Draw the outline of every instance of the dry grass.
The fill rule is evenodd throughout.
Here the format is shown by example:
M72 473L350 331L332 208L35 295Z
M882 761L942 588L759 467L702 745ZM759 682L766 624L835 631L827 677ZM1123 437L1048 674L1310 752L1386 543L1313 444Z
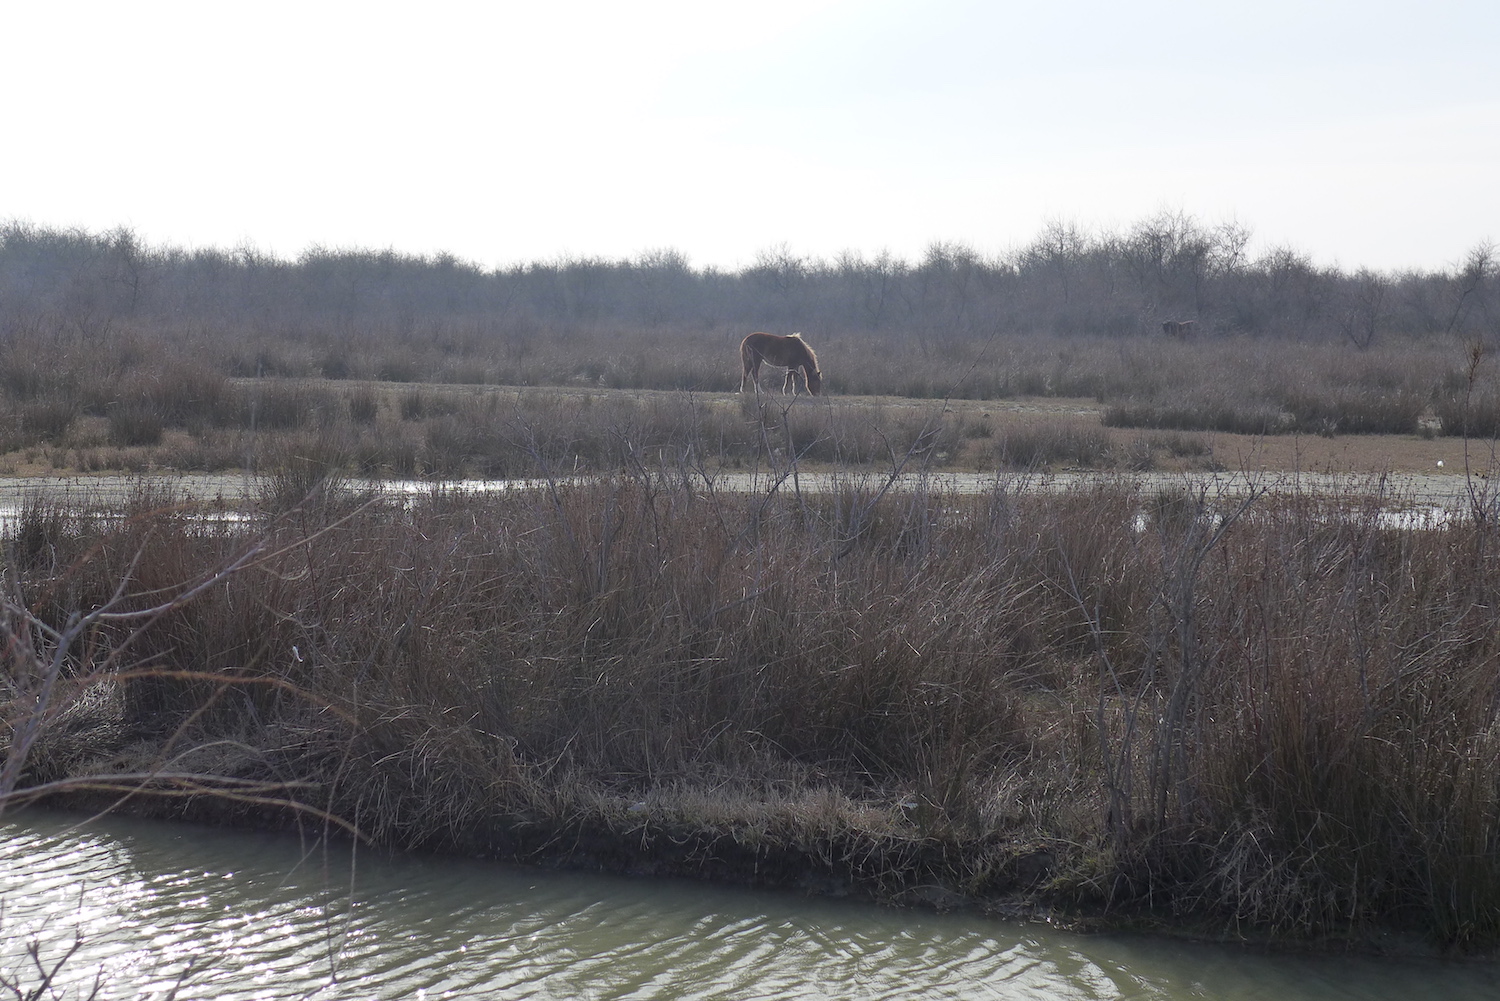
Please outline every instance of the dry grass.
M1383 343L1372 351L1246 338L1190 343L1041 336L966 342L830 331L815 338L831 392L822 398L734 395L736 330L533 328L461 321L420 330L116 330L85 351L40 327L18 332L0 367L0 470L250 469L263 477L256 517L236 521L145 490L121 513L28 506L5 540L4 704L12 755L37 693L25 667L73 621L90 624L65 650L63 683L26 760L26 781L75 783L190 766L225 782L268 783L388 844L792 881L812 873L905 901L921 887L990 900L1023 897L1070 909L1314 937L1419 927L1447 948L1487 949L1500 940L1500 800L1496 772L1497 542L1488 483L1497 381L1485 354L1442 339ZM1234 500L1175 491L1145 497L1129 480L1045 496L1003 476L984 497L881 490L889 468L1431 472L1474 471L1474 516L1433 528L1393 527L1359 497ZM736 495L681 475L747 468L779 475L806 467L837 471L844 486L826 495ZM353 477L550 477L550 487L479 497L444 488L403 501L353 486ZM150 608L255 547L252 564L148 621L86 618L101 608ZM270 822L277 812L221 799L189 807L235 822Z
M101 622L73 651L72 698L106 685L92 756L80 758L77 713L31 764L33 778L106 774L154 749L236 780L306 783L300 796L390 845L509 854L792 881L817 872L901 900L923 885L989 900L1022 896L1068 908L1312 936L1355 936L1385 927L1426 928L1445 946L1485 949L1500 939L1500 794L1495 785L1500 556L1491 522L1468 520L1437 529L1392 528L1356 498L1232 501L1177 491L1144 498L1125 482L1044 497L1004 480L985 497L885 493L860 475L821 498L721 494L657 473L481 497L440 490L407 502L357 495L292 464L267 492L260 522L202 520L158 494L137 497L126 520L33 505L6 541L6 567L24 614L54 625L109 598L123 580L135 604L155 603L258 544L255 563L130 632ZM24 715L26 683L8 658L11 725ZM13 621L8 642L32 642Z
M736 331L578 329L541 334L458 326L439 337L406 339L378 330L337 339L329 331L299 339L265 330L130 329L82 351L60 334L17 333L0 368L0 471L261 468L314 436L340 438L354 470L377 475L501 476L543 460L597 470L627 468L632 460L623 437L642 450L691 448L703 461L743 466L764 459L767 424L778 426L779 395L757 410L729 392L737 385ZM1237 468L1258 455L1284 454L1279 468L1379 472L1378 452L1413 452L1412 469L1453 468L1463 444L1423 443L1435 436L1490 440L1500 380L1483 348L1445 338L1384 342L1375 349L1242 338L1207 339L1189 344L1142 338L1102 339L1035 336L952 342L940 353L899 337L831 331L816 337L830 392L791 411L794 437L810 462L884 464L923 437L927 463L978 470L996 467L1130 469Z

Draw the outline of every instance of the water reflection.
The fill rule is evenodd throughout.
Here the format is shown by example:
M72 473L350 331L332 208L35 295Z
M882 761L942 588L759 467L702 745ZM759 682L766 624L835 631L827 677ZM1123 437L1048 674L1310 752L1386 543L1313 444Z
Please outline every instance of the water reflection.
M1240 950L1143 939L1072 936L1048 928L697 884L539 871L470 861L378 857L311 845L288 838L116 819L74 830L74 816L29 812L0 821L0 968L35 983L24 949L36 941L44 960L57 961L77 938L81 949L63 968L60 985L68 997L84 997L101 976L100 998L167 998L181 979L177 998L674 998L1277 999L1398 998L1435 993L1446 998L1492 998L1500 988L1498 967L1342 958L1276 958Z
M1376 523L1382 529L1432 530L1450 527L1471 516L1473 505L1495 505L1488 488L1471 496L1467 479L1459 476L1402 475L1370 478L1333 474L1257 475L1233 472L1223 473L1002 472L988 473L940 472L905 475L893 484L896 490L928 489L948 495L977 495L1002 490L1018 493L1067 491L1102 484L1135 484L1145 496L1161 491L1203 494L1218 503L1240 499L1253 489L1265 489L1276 495L1334 496L1382 499ZM0 478L0 534L13 533L28 502L43 500L79 510L118 511L144 490L156 490L179 501L203 506L197 516L203 523L234 524L253 520L245 505L265 489L264 482L252 476L220 474L187 474L155 476L41 477ZM886 477L870 472L803 472L794 481L767 473L727 472L714 475L712 489L724 493L762 493L773 490L818 494L853 488L873 492L884 486ZM482 495L542 489L550 483L574 484L592 482L591 477L566 477L560 480L524 479L468 480L347 480L348 487L397 500L436 494ZM1141 509L1134 518L1134 530L1144 533L1151 525L1151 514ZM695 475L687 481L695 489L704 489L708 482Z

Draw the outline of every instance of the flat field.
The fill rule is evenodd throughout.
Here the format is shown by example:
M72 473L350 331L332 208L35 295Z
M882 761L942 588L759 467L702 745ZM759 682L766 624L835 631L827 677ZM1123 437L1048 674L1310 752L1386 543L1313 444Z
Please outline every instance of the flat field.
M249 405L235 424L157 427L146 442L121 442L105 416L76 415L54 438L17 442L0 455L0 475L16 477L121 472L224 472L271 468L288 455L309 455L367 476L445 478L516 474L570 465L604 472L623 456L607 440L637 433L647 449L694 447L709 467L734 470L766 460L764 448L784 448L780 429L795 418L793 444L808 468L888 467L925 436L916 459L924 468L980 473L998 470L1191 471L1488 477L1497 458L1493 441L1437 433L1438 419L1426 412L1415 431L1404 433L1250 433L1106 426L1107 405L1089 397L1021 397L988 400L826 395L821 398L671 390L560 387L520 388L287 380L233 380L228 386L247 400L264 397L275 415L258 426ZM358 422L347 417L351 402L372 412Z

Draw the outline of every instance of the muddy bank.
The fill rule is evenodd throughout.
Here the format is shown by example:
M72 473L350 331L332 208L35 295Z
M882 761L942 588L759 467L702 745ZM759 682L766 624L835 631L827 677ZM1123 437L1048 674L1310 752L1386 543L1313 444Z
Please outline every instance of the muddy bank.
M622 801L619 809L593 816L506 815L491 825L459 831L428 832L420 843L395 849L410 855L484 860L554 870L696 880L727 885L799 891L808 895L942 913L972 913L976 918L1042 923L1060 930L1083 934L1128 933L1243 946L1280 953L1332 953L1413 958L1495 960L1500 953L1454 949L1433 939L1421 923L1377 925L1314 936L1280 934L1267 926L1244 924L1229 916L1155 905L1147 894L1129 898L1078 885L1080 845L1060 841L966 844L931 838L800 831L794 841L779 842L773 824L761 817L735 828L718 823L706 828L680 818L646 818ZM147 793L125 800L95 791L77 791L36 798L35 805L83 814L95 812L297 835L303 840L365 841L359 832L298 809L245 804L210 795L162 798Z

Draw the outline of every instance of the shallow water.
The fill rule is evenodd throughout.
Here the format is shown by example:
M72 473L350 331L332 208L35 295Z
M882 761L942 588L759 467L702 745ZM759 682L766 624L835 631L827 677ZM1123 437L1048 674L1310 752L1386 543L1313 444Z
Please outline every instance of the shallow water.
M80 943L58 978L65 997L85 997L98 978L101 998L167 998L191 999L370 998L712 998L1275 999L1491 999L1500 995L1500 965L1340 957L1273 956L1251 950L1145 938L1073 935L1042 925L884 908L853 902L694 883L536 870L478 861L383 856L274 836L116 818L77 827L77 815L29 811L0 819L0 970L28 985L38 980L25 949L34 942L48 966Z
M1448 527L1467 518L1472 502L1466 480L1457 476L1355 477L1323 474L1248 477L1238 473L1209 474L1159 473L1114 474L1098 473L937 473L930 476L903 476L891 483L896 492L922 488L946 494L987 494L998 489L1014 492L1062 492L1100 483L1133 482L1147 495L1159 491L1204 491L1211 500L1234 501L1254 488L1280 495L1335 495L1383 498L1376 520L1380 527L1422 531ZM32 497L87 510L119 509L147 482L179 501L205 506L203 521L242 522L251 517L245 502L254 500L262 484L252 476L199 476L20 477L0 480L0 535L16 529L23 508ZM804 473L792 480L761 473L722 473L712 479L712 489L733 495L773 491L820 494L850 487L874 492L885 486L886 477L863 471L856 473ZM548 480L350 480L350 485L400 498L442 491L482 494L544 488ZM1148 531L1149 513L1144 510L1136 515L1136 531ZM1497 505L1487 490L1481 499L1489 508ZM694 479L693 489L706 489L706 482Z
M987 494L999 488L1015 492L1058 492L1103 483L1135 482L1145 492L1168 490L1205 491L1209 499L1237 499L1253 488L1277 495L1381 496L1383 506L1418 527L1433 527L1419 522L1446 522L1454 511L1466 509L1474 501L1471 485L1486 504L1495 503L1487 484L1455 475L1420 475L1360 476L1327 474L1163 473L1113 473L1079 472L1041 473L1008 472L988 473L940 472L926 475L904 474L891 484L896 491L923 489L952 494ZM40 498L78 508L119 508L146 485L180 500L215 506L219 517L232 516L235 508L254 498L265 488L262 480L241 474L187 474L155 476L136 475L0 477L0 527L11 526L29 498ZM884 488L888 477L876 471L804 472L794 477L737 471L714 475L712 489L732 493L792 492L823 493L852 487L872 491ZM534 479L463 480L350 480L350 487L379 491L392 496L413 496L441 490L483 494L544 487L549 481ZM696 490L709 484L695 475L689 481ZM566 478L562 482L588 482L588 477Z

